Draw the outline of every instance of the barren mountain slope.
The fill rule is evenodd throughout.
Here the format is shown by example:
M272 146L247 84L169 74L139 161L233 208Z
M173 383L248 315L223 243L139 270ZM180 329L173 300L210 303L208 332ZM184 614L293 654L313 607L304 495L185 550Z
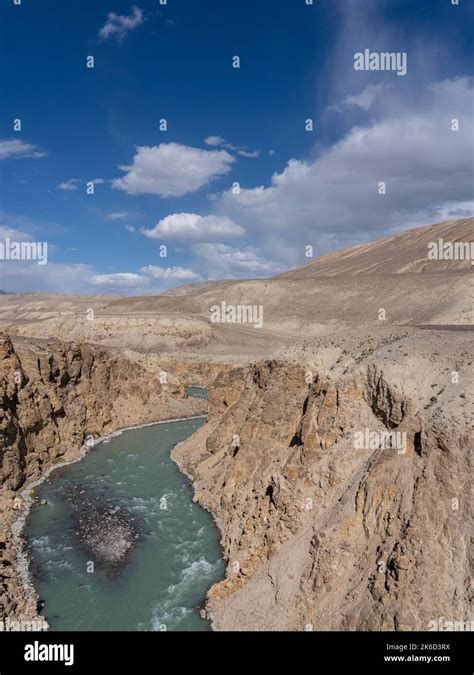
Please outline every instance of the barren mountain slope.
M301 268L282 274L279 278L301 279L306 277L329 276L340 274L366 274L435 273L459 271L472 271L471 259L459 260L428 259L429 245L440 240L444 242L474 242L474 218L463 220L453 220L400 232L391 236L375 242L337 251L320 257Z
M213 282L184 286L161 295L121 298L66 296L39 294L0 297L0 328L11 334L46 339L53 337L63 340L86 340L117 348L127 347L145 352L190 355L199 359L236 355L240 358L253 354L257 357L279 355L282 347L304 337L322 337L349 330L377 331L381 328L380 310L385 310L384 327L396 331L399 326L434 325L472 325L474 321L474 267L470 261L428 261L428 243L441 237L446 241L474 242L474 218L410 230L369 245L336 252L279 277L258 280ZM247 325L211 324L210 319L211 306L224 302L235 305L262 305L264 322L262 330Z

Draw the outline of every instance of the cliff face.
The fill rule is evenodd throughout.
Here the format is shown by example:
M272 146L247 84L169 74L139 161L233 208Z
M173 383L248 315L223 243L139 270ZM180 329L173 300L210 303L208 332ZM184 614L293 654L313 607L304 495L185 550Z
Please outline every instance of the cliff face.
M469 545L472 522L470 506L472 426L466 425L467 415L451 415L448 400L458 397L454 408L464 405L456 387L439 387L440 397L433 396L433 385L411 380L398 363L394 369L369 362L335 379L280 362L262 362L249 369L237 369L221 373L209 395L209 424L174 450L174 457L194 480L197 500L214 514L222 533L222 542L228 566L226 580L210 589L208 605L218 629L247 630L428 630L430 621L441 617L463 621L470 617L470 562ZM379 440L362 448L354 439L363 431L392 433L393 447L384 448ZM397 439L407 441L397 447Z
M15 567L18 552L16 543L9 533L9 529L22 507L22 501L18 494L19 488L37 479L49 468L63 459L72 459L78 456L80 448L87 438L100 436L124 427L160 420L205 413L205 403L196 399L184 399L184 386L176 384L161 385L157 376L139 364L87 345L63 345L58 343L44 347L37 345L20 343L14 348L10 340L3 335L0 345L0 619L3 615L34 616L36 608L36 597L31 588L26 588L18 578Z

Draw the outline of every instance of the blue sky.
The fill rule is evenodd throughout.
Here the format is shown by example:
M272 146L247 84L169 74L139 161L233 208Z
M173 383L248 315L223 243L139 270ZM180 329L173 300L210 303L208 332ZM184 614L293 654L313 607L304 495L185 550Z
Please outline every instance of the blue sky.
M337 248L376 239L399 229L472 214L473 101L472 2L444 0L317 0L310 6L303 0L241 0L237 3L208 0L135 1L47 0L40 2L3 0L1 10L0 238L48 242L48 264L41 266L32 261L0 261L0 288L9 291L46 291L89 293L148 293L201 279L267 276L308 261L304 254L310 244L315 256ZM406 53L408 68L404 77L393 71L354 71L354 54L363 50ZM93 194L86 194L87 181L96 181ZM86 68L87 56L94 56L94 69ZM232 68L232 57L240 56L240 68ZM14 119L21 119L21 131L13 131ZM167 119L168 131L160 131L160 119ZM304 129L308 118L313 119L313 131ZM452 130L452 119L459 119L459 131ZM386 194L379 194L378 185L386 182ZM160 257L161 245L167 246L167 257Z

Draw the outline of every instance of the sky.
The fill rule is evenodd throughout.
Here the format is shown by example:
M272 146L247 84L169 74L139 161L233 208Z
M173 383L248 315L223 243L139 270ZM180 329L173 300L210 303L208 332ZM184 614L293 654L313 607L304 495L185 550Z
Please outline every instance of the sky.
M254 278L275 275L335 249L375 240L407 228L474 214L473 53L474 4L465 0L282 0L240 0L236 4L219 0L80 0L2 0L0 11L0 65L2 88L0 105L0 241L47 243L47 265L35 260L0 260L0 289L9 292L51 291L65 293L154 294L177 285L212 279ZM376 60L381 53L399 54L407 67L382 70ZM372 70L355 69L356 53L373 55Z

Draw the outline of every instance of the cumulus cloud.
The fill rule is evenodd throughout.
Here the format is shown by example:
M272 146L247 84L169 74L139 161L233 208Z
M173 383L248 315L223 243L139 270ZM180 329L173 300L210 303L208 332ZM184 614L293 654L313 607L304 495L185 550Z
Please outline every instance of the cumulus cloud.
M216 213L228 215L246 226L251 224L264 251L278 259L295 262L296 255L301 262L305 244L313 244L317 255L334 248L381 237L397 229L434 222L452 214L472 200L472 182L474 147L471 119L474 89L472 78L462 77L437 83L419 91L415 106L412 100L406 102L393 91L386 91L378 107L371 110L371 118L366 124L353 127L344 138L314 160L291 159L281 173L274 174L270 185L241 190L239 195L230 190L213 203ZM459 118L459 131L452 131L452 118ZM379 194L379 182L386 182L386 195Z
M127 272L93 275L90 280L93 285L120 292L125 292L147 290L153 290L157 291L161 288L169 286L169 282L190 281L196 281L201 279L200 275L196 273L191 269L177 266L169 267L161 267L153 265L140 267L139 273ZM163 282L157 285L156 282Z
M92 266L87 264L65 264L48 261L48 265L40 266L24 261L0 261L0 289L10 293L16 293L41 291L55 293L81 293L92 294L103 293L107 294L114 293L127 295L145 292L159 292L176 283L194 281L198 281L202 278L190 269L181 267L162 268L151 265L141 268L138 273L128 272L120 272L108 274L97 274ZM13 231L2 226L0 230L0 240L4 234L11 235ZM16 231L14 241L21 241Z
M134 273L130 273L118 273L94 275L91 280L93 284L101 286L111 286L115 288L134 289L147 287L150 282L150 278Z
M153 229L142 229L141 232L146 236L157 239L187 242L205 242L221 240L243 235L246 231L227 216L202 216L191 213L176 213L165 217L157 223Z
M200 258L200 264L206 271L207 276L212 279L225 278L233 278L259 276L268 276L283 271L282 267L270 260L264 258L255 247L249 246L242 249L236 248L220 243L199 243L193 245L192 249L194 254Z
M19 139L12 139L10 140L6 140L0 141L0 160L5 159L31 158L39 158L44 157L47 153L40 152L35 145L23 141Z
M132 165L118 167L127 174L112 181L112 187L123 190L130 194L154 194L164 197L178 197L197 190L215 178L228 174L235 159L225 150L204 150L175 143L169 143L151 147L138 147Z
M141 273L154 279L167 280L200 280L202 277L191 269L178 266L165 268L152 265L148 265L139 269Z
M118 15L112 12L109 13L105 24L100 30L98 35L101 39L105 40L113 37L118 40L122 40L127 34L129 32L144 23L144 15L142 10L136 6L131 6L131 15Z

